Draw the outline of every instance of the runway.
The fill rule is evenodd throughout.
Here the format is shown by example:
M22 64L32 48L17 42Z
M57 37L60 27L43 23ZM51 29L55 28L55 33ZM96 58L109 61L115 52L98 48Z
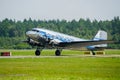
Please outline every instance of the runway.
M71 57L75 58L73 57L80 58L91 57L95 57L98 58L96 57L100 58L98 57L103 58L110 58L111 56L111 58L115 57L116 58L120 58L120 55L62 55L60 56L0 56L0 59L5 58L73 58Z

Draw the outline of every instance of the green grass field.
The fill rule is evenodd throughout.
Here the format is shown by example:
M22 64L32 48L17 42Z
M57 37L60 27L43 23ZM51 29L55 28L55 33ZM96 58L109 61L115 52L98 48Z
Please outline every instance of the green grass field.
M118 57L108 57L104 58L100 57L96 57L92 56L94 57L57 57L39 58L41 57L35 58L0 58L0 80L119 80L120 78L120 58ZM11 51L13 56L22 55L34 55L34 50L8 50L7 51ZM82 53L84 52L64 50L66 51L63 51L62 55L73 55L74 52L75 56L77 54L84 54ZM41 56L47 55L49 56L54 55L54 50L46 50L42 52ZM120 50L106 50L106 55L111 54L109 55L115 54L119 55L120 54ZM1 51L6 51L6 50L0 50Z

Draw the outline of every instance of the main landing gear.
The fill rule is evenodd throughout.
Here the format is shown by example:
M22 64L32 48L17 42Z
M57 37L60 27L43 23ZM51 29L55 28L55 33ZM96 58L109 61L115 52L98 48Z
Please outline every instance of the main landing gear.
M36 57L37 56L40 56L41 52L41 51L37 49L35 52Z
M37 56L40 56L41 52L43 48L37 48L35 52L36 57Z
M56 57L57 56L60 56L62 51L61 49L57 49L55 52ZM35 52L36 57L37 56L40 56L42 49L37 49Z
M58 49L55 51L55 55L58 56L62 55L61 54L61 51L63 51Z

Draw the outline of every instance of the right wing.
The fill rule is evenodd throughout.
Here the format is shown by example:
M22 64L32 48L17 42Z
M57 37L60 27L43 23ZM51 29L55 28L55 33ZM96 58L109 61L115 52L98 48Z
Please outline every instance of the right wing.
M62 42L57 45L60 47L71 48L75 48L84 47L96 45L101 44L114 43L114 41L106 40L102 40L98 41L83 41L69 42Z

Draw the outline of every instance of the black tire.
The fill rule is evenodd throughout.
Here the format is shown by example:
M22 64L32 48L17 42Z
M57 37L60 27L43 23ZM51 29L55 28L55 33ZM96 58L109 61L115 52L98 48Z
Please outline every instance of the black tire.
M60 50L56 50L55 53L56 56L60 56L61 55L61 51Z
M96 52L92 51L92 55L95 55L95 53Z
M36 56L40 56L40 53L42 53L38 50L36 50L35 53Z

